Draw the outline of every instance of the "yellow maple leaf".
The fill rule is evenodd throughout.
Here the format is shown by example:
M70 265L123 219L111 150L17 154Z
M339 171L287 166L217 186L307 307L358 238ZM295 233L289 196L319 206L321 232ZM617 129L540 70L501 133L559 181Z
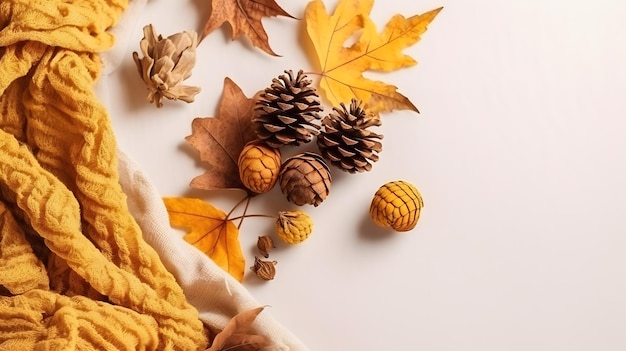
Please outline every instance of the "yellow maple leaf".
M374 114L399 109L418 111L414 104L405 96L399 93L395 86L365 78L362 73L368 70L383 71L391 71L415 65L417 62L409 56L402 53L404 49L418 42L430 23L442 8L437 9L407 18L401 15L394 15L380 34L369 16L374 0L340 0L333 14L329 15L322 0L312 0L307 6L305 12L306 30L315 52L314 60L321 77L319 85L324 96L335 106L342 102L347 103L354 97L365 102L365 109ZM343 44L356 34L360 34L355 43L348 47Z
M241 282L243 278L245 267L245 260L238 237L239 233L237 226L232 222L224 212L209 203L199 199L182 197L164 198L163 200L167 209L171 225L183 228L188 232L183 239L209 256L215 263Z

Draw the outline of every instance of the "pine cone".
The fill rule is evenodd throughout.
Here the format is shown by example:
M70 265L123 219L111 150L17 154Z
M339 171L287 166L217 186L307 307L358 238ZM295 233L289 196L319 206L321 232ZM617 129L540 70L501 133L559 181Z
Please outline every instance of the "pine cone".
M306 204L317 206L326 199L330 191L331 179L330 170L323 160L318 154L307 152L292 157L286 160L281 167L281 171L279 175L280 186L283 193L287 196L287 200L299 206Z
M155 102L157 107L163 107L162 101L164 97L173 100L181 100L187 102L193 102L195 97L200 91L199 87L182 85L181 82L190 77L192 69L195 65L196 59L197 33L193 31L187 31L174 34L166 38L156 34L152 24L143 27L144 37L140 42L140 46L143 57L139 58L138 52L133 52L133 58L140 74L149 91L147 99L150 102Z
M384 136L366 129L372 126L380 126L382 121L376 116L369 116L362 107L362 102L356 99L352 99L349 109L341 102L341 109L335 107L332 112L322 120L323 130L317 138L317 143L323 157L342 170L351 173L370 171L373 163L379 159L378 155L382 150L382 145L380 141Z
M300 70L295 78L292 70L288 70L278 78L274 78L270 87L266 88L258 100L255 107L256 115L253 120L258 138L265 141L271 147L278 148L284 145L298 146L302 143L310 142L313 136L318 134L320 127L316 122L322 118L318 114L322 109L318 95L314 87L310 86L311 81L306 79L306 75Z
M278 178L281 164L281 154L279 149L272 148L263 142L258 140L254 140L246 144L240 154L238 161L238 166L240 179L245 187L251 191L258 194L270 191L274 186Z

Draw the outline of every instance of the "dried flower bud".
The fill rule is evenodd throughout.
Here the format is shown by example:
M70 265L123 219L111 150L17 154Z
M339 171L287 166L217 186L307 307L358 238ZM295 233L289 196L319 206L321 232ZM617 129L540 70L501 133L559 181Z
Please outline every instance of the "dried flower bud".
M258 277L264 280L273 280L276 273L275 266L277 263L277 261L266 261L262 260L255 256L255 261L254 265L250 268Z
M296 244L301 242L308 238L312 232L313 228L313 221L311 217L304 212L299 210L294 211L280 211L276 223L276 228L278 236L285 242L291 244Z
M201 91L199 87L180 85L180 83L191 76L191 70L195 65L196 59L197 33L193 31L186 31L174 34L164 39L161 35L156 35L153 26L150 24L144 27L144 37L140 42L140 48L143 56L140 60L138 52L133 52L133 58L140 74L149 91L147 101L156 103L157 107L162 107L162 97L174 100L182 100L186 102L193 102L195 95Z
M269 256L269 251L275 247L273 240L270 236L265 235L263 236L259 236L257 242L257 247L261 253L266 258L270 257Z

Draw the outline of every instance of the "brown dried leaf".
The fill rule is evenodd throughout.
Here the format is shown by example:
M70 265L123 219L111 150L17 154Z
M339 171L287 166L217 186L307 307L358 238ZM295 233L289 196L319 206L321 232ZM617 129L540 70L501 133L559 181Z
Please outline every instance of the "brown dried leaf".
M253 115L254 100L247 97L237 85L229 78L225 78L223 92L217 117L195 118L192 123L192 134L185 139L199 151L201 160L207 163L210 168L203 174L196 177L191 181L190 186L194 188L206 190L225 189L246 189L240 180L238 168L238 157L246 143L257 138L250 123Z
M247 37L253 45L272 55L277 56L277 54L270 48L268 38L261 21L263 17L284 16L294 18L284 10L273 0L212 0L212 11L209 19L205 25L201 36L201 40L214 30L219 27L225 22L229 23L232 29L232 39L234 40L243 34Z
M264 307L259 307L242 312L233 317L222 331L216 335L211 346L207 351L223 351L227 350L248 351L257 351L272 344L268 337L254 334L250 334L250 329L252 324L260 312L264 310Z

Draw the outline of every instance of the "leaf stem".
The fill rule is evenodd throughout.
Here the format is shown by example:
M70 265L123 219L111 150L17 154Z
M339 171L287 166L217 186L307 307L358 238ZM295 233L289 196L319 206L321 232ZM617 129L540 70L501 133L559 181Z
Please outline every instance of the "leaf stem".
M245 218L254 217L277 218L274 216L263 214L246 214L249 208L250 202L252 197L248 194L243 198L236 204L233 207L230 211L226 216L226 220L235 221L239 220L237 227L239 230ZM245 200L245 207L242 215L231 217L234 211L244 203Z
M248 210L251 198L250 196L247 196L247 199L245 207L242 215L238 225L237 226L237 227L239 230L241 226Z
M230 215L245 201L248 200L248 204L249 202L250 197L247 193L246 196L243 198L236 204L234 206L226 216L227 219L230 219ZM246 209L248 205L247 203L246 207Z
M275 220L276 216L269 215L263 214L245 214L243 215L231 218L228 219L232 221L239 220L245 218L255 217L274 218Z

